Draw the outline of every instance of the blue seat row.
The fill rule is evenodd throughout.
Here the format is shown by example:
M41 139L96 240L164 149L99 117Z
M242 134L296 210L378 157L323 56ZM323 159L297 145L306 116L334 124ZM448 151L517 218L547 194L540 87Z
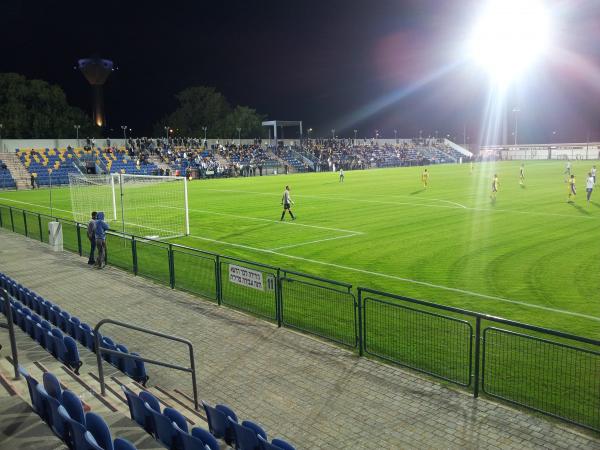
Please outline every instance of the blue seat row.
M33 378L23 367L19 367L20 372L27 382L30 397L33 409L51 428L53 432L73 450L136 450L135 446L125 439L117 438L113 440L108 426L101 416L92 412L85 413L83 405L78 396L69 390L62 390L59 380L50 372L44 373L42 384Z
M14 321L27 333L62 362L70 366L77 374L81 363L77 351L76 341L91 351L96 353L94 332L92 327L75 316L71 315L54 304L17 283L9 277L0 272L0 285L13 297L12 306ZM103 359L136 381L145 385L149 379L143 361L135 360L117 355L102 353ZM139 356L138 352L130 352L125 345L115 343L110 337L100 335L100 339L103 347L125 354ZM60 353L63 347L60 343L60 336L67 350L65 353ZM68 336L61 336L64 332ZM54 329L51 324L57 326Z

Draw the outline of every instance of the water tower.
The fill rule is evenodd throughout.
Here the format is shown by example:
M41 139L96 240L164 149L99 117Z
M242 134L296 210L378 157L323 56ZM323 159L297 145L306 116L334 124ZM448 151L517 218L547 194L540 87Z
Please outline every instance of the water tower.
M103 86L111 72L115 69L112 61L95 57L84 59L78 60L78 67L92 87L93 99L93 114L94 123L99 127L103 127L106 123L104 111Z

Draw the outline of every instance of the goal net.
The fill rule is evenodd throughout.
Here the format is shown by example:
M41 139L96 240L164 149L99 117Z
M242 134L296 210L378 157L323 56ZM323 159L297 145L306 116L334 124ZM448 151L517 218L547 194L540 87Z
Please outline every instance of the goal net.
M150 176L144 175L118 174L94 175L70 174L69 178L73 217L78 222L86 224L92 211L103 211L111 229L125 233L150 238L171 238L189 234L189 227L187 193L187 180L183 177Z

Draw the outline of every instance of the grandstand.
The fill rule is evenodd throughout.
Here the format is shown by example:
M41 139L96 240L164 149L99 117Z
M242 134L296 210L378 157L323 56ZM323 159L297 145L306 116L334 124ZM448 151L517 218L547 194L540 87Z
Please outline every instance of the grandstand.
M0 158L0 189L12 189L16 188L16 184L14 180L10 171L7 167L5 163Z

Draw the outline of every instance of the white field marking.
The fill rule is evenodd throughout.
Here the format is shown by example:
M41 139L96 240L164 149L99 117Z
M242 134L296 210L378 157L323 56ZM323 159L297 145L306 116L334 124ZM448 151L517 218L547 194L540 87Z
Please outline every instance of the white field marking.
M337 268L381 277L425 286L437 289L460 293L476 297L494 300L547 311L567 315L584 318L596 321L600 321L600 317L597 317L555 308L552 308L497 296L488 295L475 292L417 280L410 279L388 274L370 271L358 268L322 261L287 254L267 249L259 248L241 244L237 244L219 240L197 236L190 235L186 237L201 240L266 253L272 254L289 258ZM7 200L34 206L39 206L50 209L42 205L7 199ZM65 210L60 210L66 212L72 212Z
M357 236L360 234L349 234L347 235L343 235L341 236L322 239L305 242L294 244L282 246L270 249L272 251L290 248L293 248L312 244L341 239Z
M468 209L467 206L466 206L462 204L450 201L439 199L432 199L434 200L451 204L456 205L464 209Z
M531 308L538 309L555 313L579 317L596 321L600 321L600 317L593 316L575 312L533 304L517 300L475 292L417 280L410 279L393 275L361 269L353 267L340 265L333 263L287 254L272 250L259 248L240 244L236 244L218 240L190 235L186 237L243 248L284 257L337 268L366 274L410 283L448 291L455 292L481 298L509 303Z
M381 204L394 205L419 206L423 207L436 208L455 209L469 211L492 212L499 212L541 216L549 216L564 217L574 219L579 219L598 220L598 217L594 217L579 215L574 215L555 213L548 213L528 211L523 211L504 209L498 209L470 207L455 203L457 206L443 205L427 204L412 202L397 202L374 200L330 196L308 195L296 195L296 197L303 198L313 198L325 200L338 200L357 202ZM225 192L229 192L276 196L279 194L250 191L234 190L212 189L208 188L207 190Z
M257 221L261 221L285 225L296 226L319 229L331 231L335 231L352 234L356 235L365 234L364 232L343 229L337 228L313 225L305 224L294 222L276 220L249 216L218 212L209 210L191 209L190 207L189 211L193 212L206 213L223 216L238 218ZM183 209L183 208L168 206L163 206L164 208L179 209Z

